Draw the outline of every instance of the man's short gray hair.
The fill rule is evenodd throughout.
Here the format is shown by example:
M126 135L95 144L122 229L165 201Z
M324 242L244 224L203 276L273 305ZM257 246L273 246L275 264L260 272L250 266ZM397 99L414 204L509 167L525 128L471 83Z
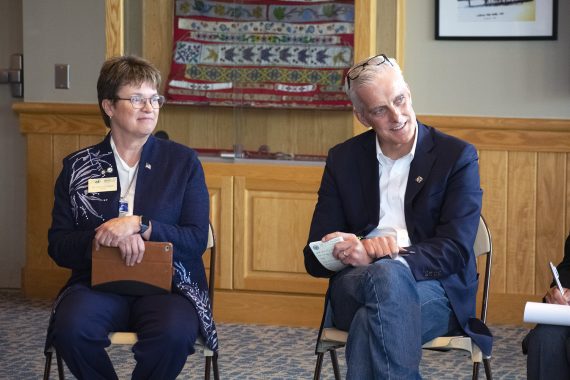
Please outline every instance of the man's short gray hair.
M355 90L359 87L371 83L377 77L389 70L395 70L405 83L403 74L401 69L395 58L388 58L388 61L377 65L372 64L366 65L364 69L359 74L356 79L351 79L347 76L345 77L344 90L352 103L354 108L358 111L361 107L361 102ZM368 61L377 56L373 56L363 60L353 65L349 71L356 67L366 64Z

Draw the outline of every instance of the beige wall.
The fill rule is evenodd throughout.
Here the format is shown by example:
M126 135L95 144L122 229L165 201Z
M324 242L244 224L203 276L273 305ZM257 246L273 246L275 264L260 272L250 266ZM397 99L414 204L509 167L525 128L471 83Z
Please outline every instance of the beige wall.
M559 1L558 41L438 41L434 40L435 0L398 0L406 2L404 70L413 91L415 108L418 114L460 115L543 118L570 118L570 1ZM24 46L26 72L25 101L68 102L96 102L95 84L98 72L105 55L104 12L104 1L78 0L23 0ZM58 90L54 89L54 67L56 63L71 63L71 90Z
M23 0L23 27L25 78L25 102L43 102L96 103L96 82L100 67L105 58L105 2L101 0ZM54 64L71 64L70 89L55 89Z
M405 75L412 89L415 111L420 114L460 115L536 118L570 118L570 1L564 0L559 1L558 20L558 41L435 41L435 0L406 0L405 56Z

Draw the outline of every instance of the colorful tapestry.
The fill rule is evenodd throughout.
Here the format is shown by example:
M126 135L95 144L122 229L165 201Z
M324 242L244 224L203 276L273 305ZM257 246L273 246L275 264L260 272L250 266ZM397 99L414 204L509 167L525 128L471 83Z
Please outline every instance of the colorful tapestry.
M174 31L174 42L171 69L167 85L166 96L171 103L256 107L321 108L350 108L350 103L342 88L344 77L353 60L354 30L354 1L323 1L319 0L289 1L245 0L240 1L222 0L177 0L175 4Z

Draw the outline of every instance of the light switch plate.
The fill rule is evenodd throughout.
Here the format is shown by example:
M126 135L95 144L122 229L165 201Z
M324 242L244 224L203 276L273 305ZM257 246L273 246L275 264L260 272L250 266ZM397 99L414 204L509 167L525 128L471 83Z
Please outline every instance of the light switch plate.
M70 89L70 64L55 64L55 89Z

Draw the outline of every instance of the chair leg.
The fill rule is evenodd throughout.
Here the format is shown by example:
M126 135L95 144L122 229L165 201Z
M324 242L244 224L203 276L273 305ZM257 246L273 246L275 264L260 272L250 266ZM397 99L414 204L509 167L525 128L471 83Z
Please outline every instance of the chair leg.
M324 353L318 353L317 356L313 380L319 380L320 378L320 376L322 365Z
M333 349L328 352L330 352L331 360L333 367L334 374L335 378L335 380L341 380L340 372L339 368L337 355L336 350L337 349Z
M211 365L211 359L213 359L209 356L207 357L206 358L205 371L205 375L204 376L205 380L209 380L210 379Z
M52 356L52 352L47 352L45 355L46 359L45 362L45 366L43 379L45 380L49 380L51 367Z
M59 380L63 380L65 379L64 372L64 368L62 359L60 355L59 355L56 350L56 358L57 366L58 370Z
M479 362L475 362L474 361L473 366L472 380L478 380L479 368Z
M490 363L490 359L488 357L487 359L483 359L484 367L487 380L492 380L492 375Z
M215 352L212 358L214 375L214 380L219 380L219 376L218 359L218 354L216 353Z

